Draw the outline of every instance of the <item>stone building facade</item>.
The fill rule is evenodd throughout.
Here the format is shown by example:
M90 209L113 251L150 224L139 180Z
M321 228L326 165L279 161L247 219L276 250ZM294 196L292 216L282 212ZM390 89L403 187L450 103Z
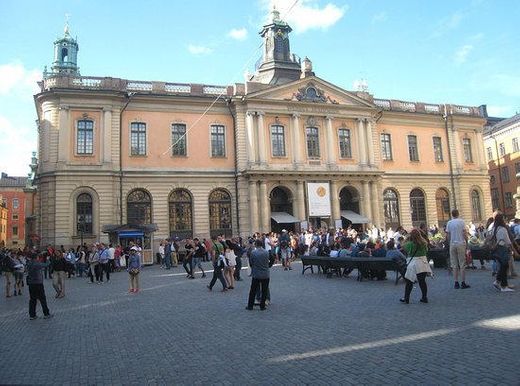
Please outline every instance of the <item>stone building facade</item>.
M290 52L289 41L290 28L274 11L271 22L263 27L264 52L256 72L243 83L225 86L138 81L107 77L81 77L66 55L77 46L66 30L64 38L57 41L52 72L46 73L35 99L39 121L39 162L37 170L41 243L76 245L80 241L110 240L117 242L133 235L142 236L148 250L161 239L170 236L191 236L206 237L218 233L247 235L253 232L306 227L332 227L349 222L372 224L382 227L402 225L408 228L421 223L442 225L448 220L450 208L458 207L464 219L481 222L491 211L482 133L485 120L479 108L378 99L366 91L347 91L315 75L309 59L302 60ZM318 212L312 197L328 200Z
M512 218L518 215L520 208L516 196L518 181L516 176L520 171L520 114L517 114L510 118L502 120L492 125L486 127L484 133L484 141L488 164L488 169L490 180L490 188L492 204L493 209L499 209L505 214L506 218Z

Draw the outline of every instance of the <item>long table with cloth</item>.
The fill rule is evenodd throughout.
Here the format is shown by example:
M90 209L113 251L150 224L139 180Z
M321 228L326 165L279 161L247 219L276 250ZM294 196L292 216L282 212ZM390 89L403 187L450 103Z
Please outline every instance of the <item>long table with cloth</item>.
M362 272L370 270L394 271L396 275L395 282L396 285L402 276L398 263L391 258L381 257L357 257L345 258L311 255L309 256L301 256L302 266L302 274L309 270L314 274L314 266L330 277L335 273L341 276L344 272L349 272L355 269L358 270L357 280L362 282L363 278Z

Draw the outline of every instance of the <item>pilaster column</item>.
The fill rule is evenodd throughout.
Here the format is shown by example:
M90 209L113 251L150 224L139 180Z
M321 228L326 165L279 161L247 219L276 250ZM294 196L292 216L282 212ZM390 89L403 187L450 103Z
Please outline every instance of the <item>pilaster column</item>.
M299 119L300 115L295 113L292 116L291 122L292 126L293 141L292 145L293 161L297 165L302 163L302 158L300 149L301 143L301 137Z
M302 181L297 181L297 190L298 210L298 219L301 221L305 221L307 217L305 211L305 201L304 186L304 182Z
M364 127L363 119L359 118L358 120L357 118L358 149L359 155L359 162L360 166L365 166L367 162L366 153L366 141Z
M249 164L255 163L257 159L256 150L256 145L254 129L254 119L253 112L247 110L246 115L246 142L247 156L247 160Z
M265 131L264 124L264 113L262 112L257 112L257 118L258 140L258 161L262 164L266 164L266 148L267 148Z
M102 143L103 153L103 162L111 163L112 157L111 159L112 146L111 136L112 128L112 110L108 108L104 108L103 121L103 139Z
M58 162L65 162L69 160L69 153L71 144L69 143L71 127L69 121L69 106L61 106L59 109L59 121L58 144L59 142L58 151Z
M364 216L368 218L371 222L373 222L371 210L371 200L369 188L368 181L364 180L363 182L362 180L363 201L363 206L365 213L363 213Z
M459 171L459 174L462 169L463 164L462 163L462 156L461 143L461 139L459 135L459 131L453 127L452 132L452 136L454 148L455 153L453 158L455 163L455 167L458 173Z
M327 157L327 163L330 165L335 164L336 158L336 151L334 147L334 136L332 124L332 120L333 118L329 116L328 116L324 119L326 119L326 137L327 135L326 141L327 147L326 151Z
M379 227L381 226L380 217L380 207L379 203L382 198L378 191L378 186L377 182L373 181L370 182L371 199L372 223Z
M476 132L476 148L477 152L479 155L479 168L484 171L487 170L486 162L485 147L483 140L483 131L480 127Z
M261 232L266 232L270 231L270 205L269 198L267 195L267 186L265 181L260 181L260 192L259 190L260 198L260 223L261 227L260 228Z
M373 131L375 127L375 121L374 121L370 119L368 120L367 121L367 130L366 134L367 134L368 155L368 163L370 166L374 165L374 152L373 135Z
M331 181L330 184L330 190L331 204L332 224L330 225L335 225L335 220L339 220L341 218L340 211L339 193L338 190L337 181Z
M251 228L251 234L260 230L259 227L258 199L258 189L256 181L249 181L249 205L250 215L249 213Z

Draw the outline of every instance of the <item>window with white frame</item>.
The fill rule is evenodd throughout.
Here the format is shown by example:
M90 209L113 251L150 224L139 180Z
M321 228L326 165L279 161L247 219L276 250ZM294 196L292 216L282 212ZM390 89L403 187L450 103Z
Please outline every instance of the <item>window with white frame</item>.
M489 161L491 161L493 158L493 154L492 149L491 147L487 147L487 156Z
M286 156L285 145L285 135L284 126L280 125L271 125L271 139L272 155L275 157L282 157Z
M77 155L88 155L93 154L93 120L78 120L77 123L76 151Z
M225 129L223 125L211 125L211 157L225 157Z
M172 156L186 156L187 153L186 148L186 124L173 123L171 127L172 151Z
M383 133L380 135L381 149L382 159L385 160L392 160L392 152L391 135L387 133Z
M18 198L13 198L12 204L12 208L14 209L18 209L19 207L19 202Z
M513 138L512 141L513 152L519 152L520 150L518 138Z
M464 161L468 163L474 162L473 161L472 156L471 141L469 138L464 138L463 141Z
M314 127L307 127L306 130L307 152L309 158L319 158L320 156L319 139L319 135L318 128Z
M408 139L409 159L411 161L419 161L418 146L417 140L417 136L413 135L408 135Z
M352 158L351 141L351 134L349 129L345 128L340 128L338 131L338 136L340 153L340 157L343 158Z
M500 143L499 146L499 152L500 156L505 156L505 145L504 143Z
M442 144L441 137L433 137L433 146L435 162L443 162Z
M142 122L131 122L131 155L135 156L136 155L146 155L146 124Z

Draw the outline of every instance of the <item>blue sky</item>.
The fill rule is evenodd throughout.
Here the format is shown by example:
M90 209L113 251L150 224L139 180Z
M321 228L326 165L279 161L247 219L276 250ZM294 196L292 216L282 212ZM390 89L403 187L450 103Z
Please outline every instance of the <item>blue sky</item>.
M418 1L406 0L222 0L128 1L78 0L0 0L0 170L11 175L26 175L32 151L36 150L36 117L32 95L37 91L36 83L45 65L49 66L53 59L53 41L63 34L65 14L69 14L71 34L77 36L80 47L78 60L82 75L119 77L130 79L225 85L244 81L244 71L253 67L260 54L259 32L273 3L293 28L291 50L302 58L308 56L312 61L316 75L348 90L353 90L356 80L366 79L370 91L375 97L435 103L451 103L477 106L486 103L490 115L509 117L520 111L520 52L518 22L520 18L520 2L503 0Z

